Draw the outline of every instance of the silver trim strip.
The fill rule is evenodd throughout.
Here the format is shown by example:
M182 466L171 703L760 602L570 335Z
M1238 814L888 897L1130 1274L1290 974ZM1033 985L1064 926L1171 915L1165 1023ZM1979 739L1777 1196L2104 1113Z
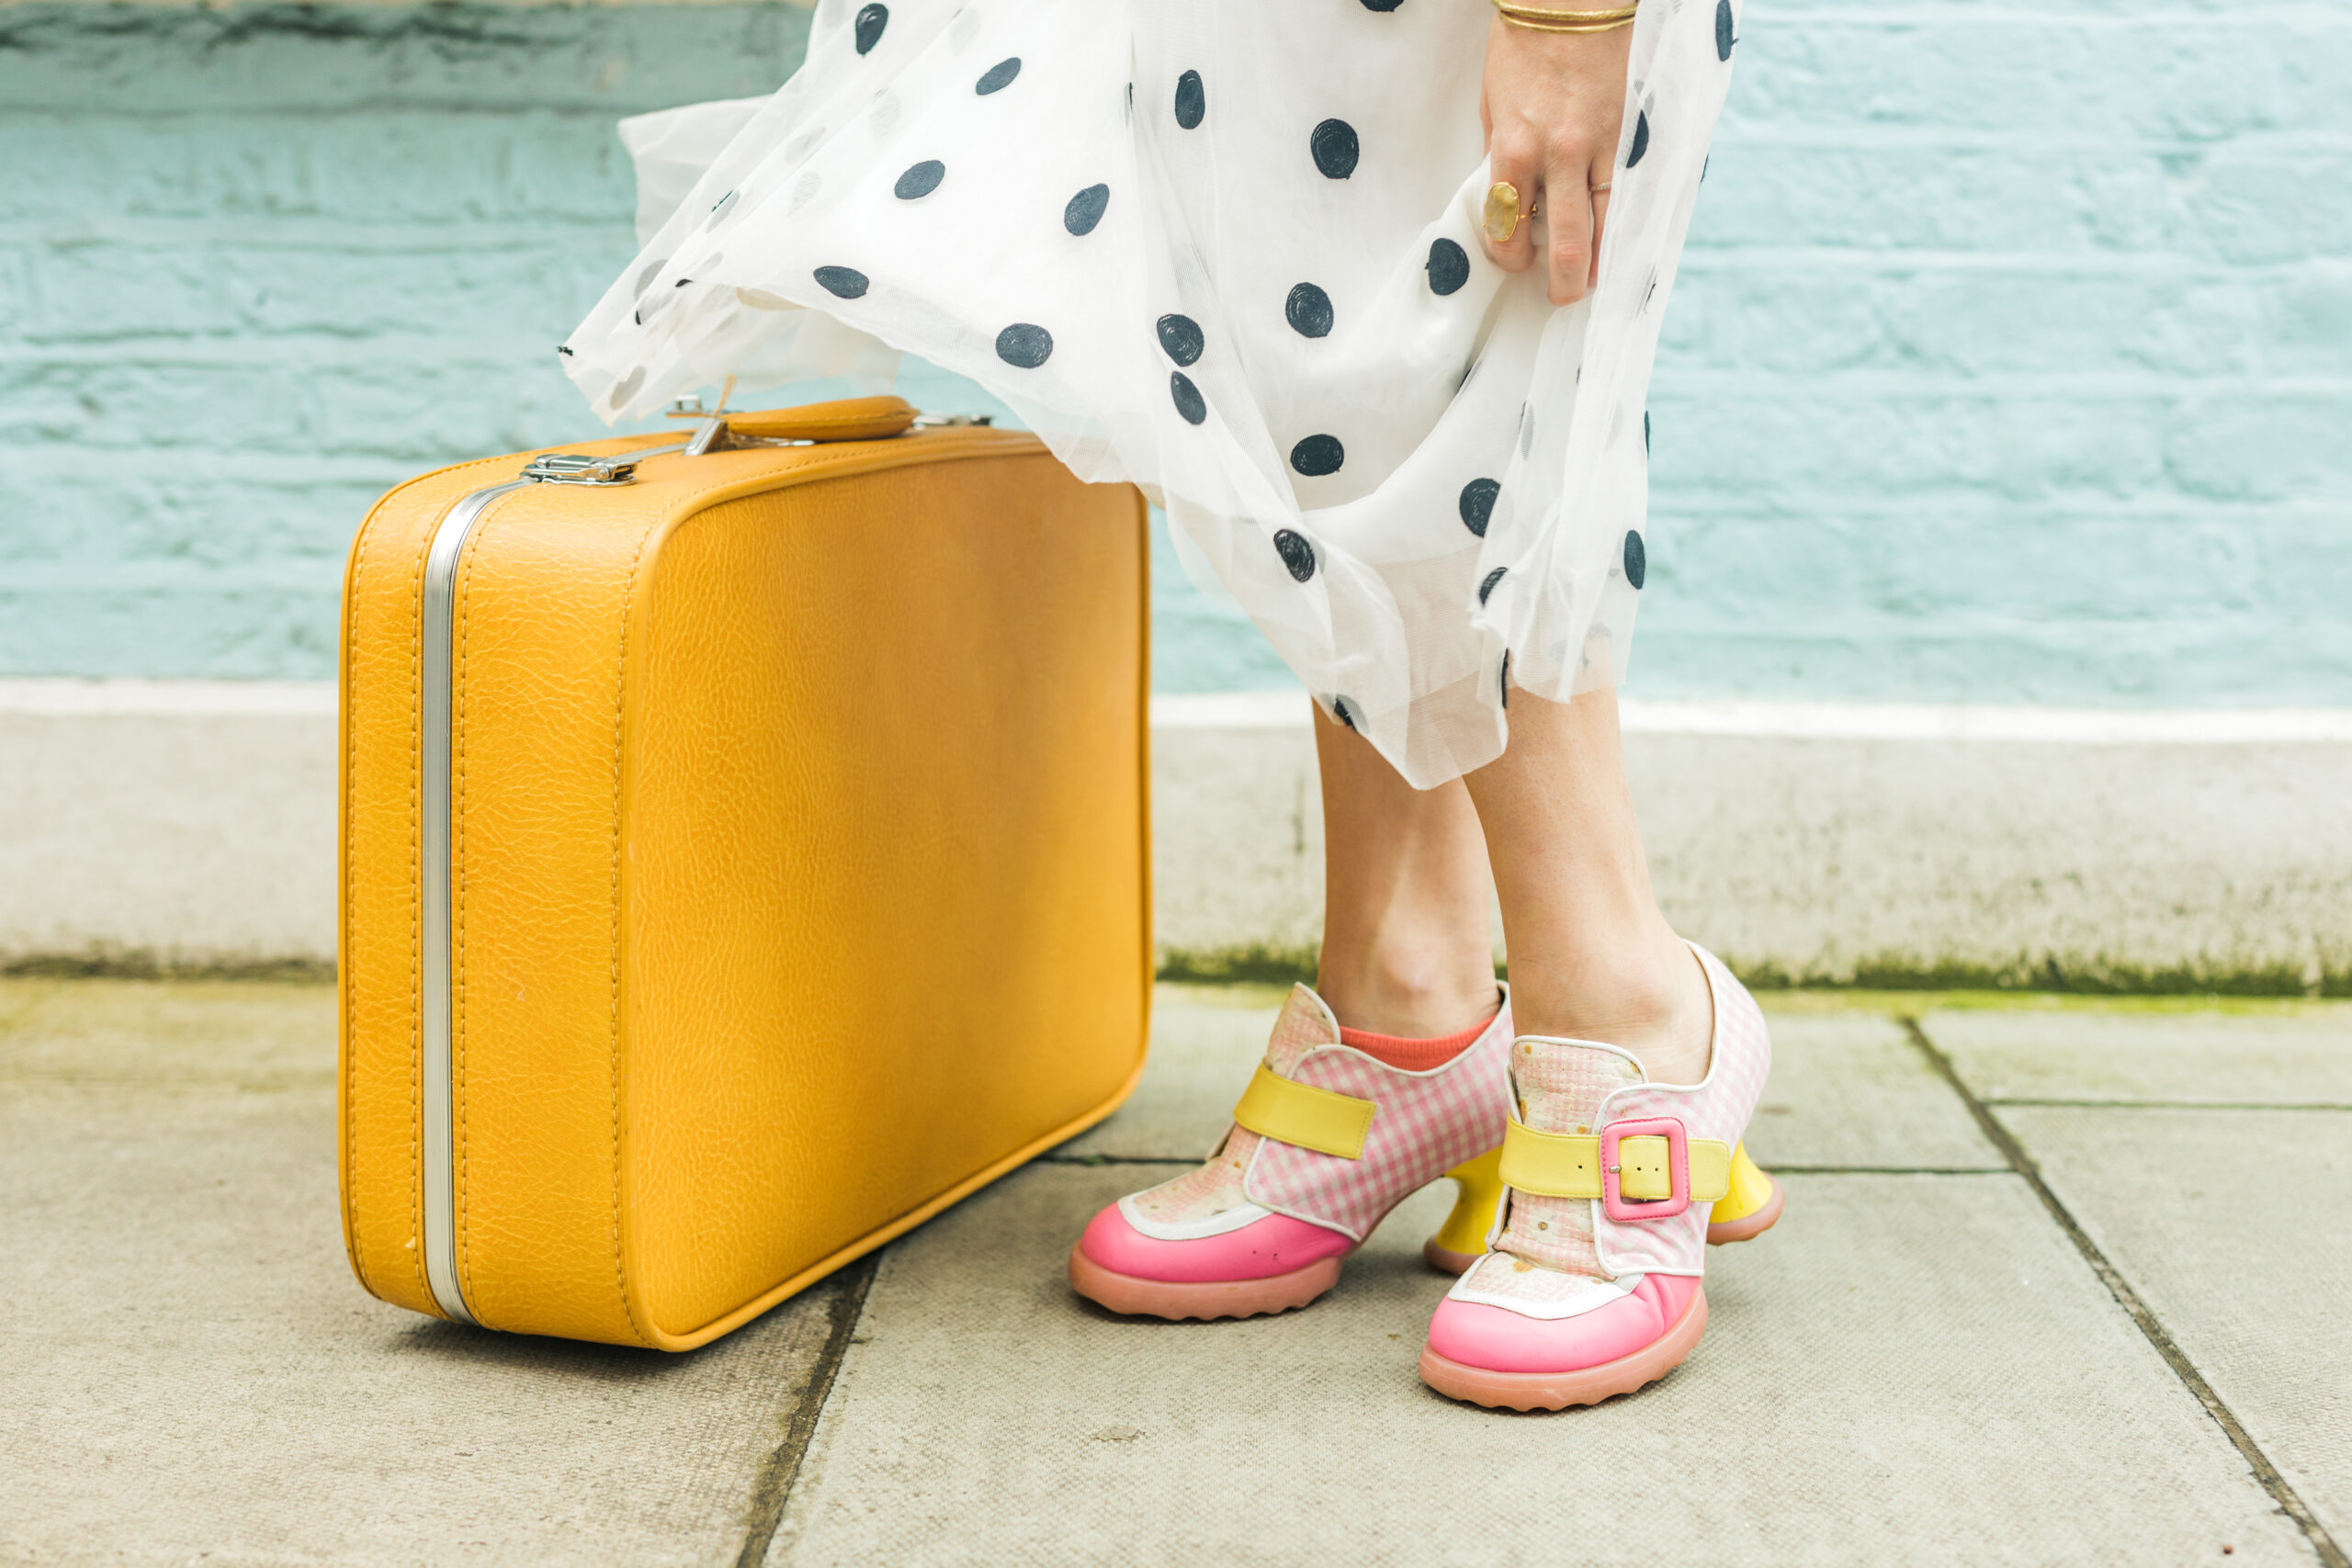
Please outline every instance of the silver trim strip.
M471 492L452 506L436 529L428 550L423 590L420 676L419 885L421 944L420 995L423 1109L423 1244L428 1286L442 1312L458 1322L476 1324L463 1296L456 1263L454 1081L451 966L453 629L457 567L470 534L498 500L536 481L517 479Z

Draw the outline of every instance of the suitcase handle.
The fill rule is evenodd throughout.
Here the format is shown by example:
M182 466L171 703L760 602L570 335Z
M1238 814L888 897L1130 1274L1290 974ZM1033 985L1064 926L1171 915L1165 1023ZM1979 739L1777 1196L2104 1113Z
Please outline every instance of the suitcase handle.
M884 439L899 435L915 424L918 412L904 400L894 395L835 400L790 408L728 412L722 416L731 434L761 440L827 442Z

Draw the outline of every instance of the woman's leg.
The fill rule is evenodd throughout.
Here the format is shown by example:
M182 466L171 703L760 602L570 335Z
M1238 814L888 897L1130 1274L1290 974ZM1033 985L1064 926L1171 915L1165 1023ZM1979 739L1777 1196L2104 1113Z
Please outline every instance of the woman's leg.
M1320 769L1326 855L1326 909L1317 987L1342 1024L1353 1029L1415 1039L1449 1035L1492 1016L1497 997L1489 936L1492 890L1487 844L1469 793L1458 779L1429 791L1415 791L1360 735L1324 716L1317 705L1315 730Z
M1653 1082L1694 1083L1706 1074L1713 1012L1703 971L1658 910L1639 839L1623 760L1615 693L1603 688L1558 705L1521 691L1511 693L1510 745L1503 757L1466 776L1499 892L1510 960L1515 1029L1519 1033L1593 1040L1633 1051Z

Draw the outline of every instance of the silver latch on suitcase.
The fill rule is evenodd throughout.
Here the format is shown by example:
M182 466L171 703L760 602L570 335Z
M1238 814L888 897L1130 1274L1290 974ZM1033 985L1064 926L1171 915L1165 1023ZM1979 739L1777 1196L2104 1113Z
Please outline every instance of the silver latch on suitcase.
M522 479L553 483L585 485L614 485L632 482L638 461L645 453L636 452L601 457L581 454L547 454L534 459L522 470Z

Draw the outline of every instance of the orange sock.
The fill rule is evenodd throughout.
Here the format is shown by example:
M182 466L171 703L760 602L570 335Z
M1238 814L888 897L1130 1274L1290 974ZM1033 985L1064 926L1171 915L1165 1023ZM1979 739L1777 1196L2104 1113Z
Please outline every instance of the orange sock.
M1494 1014L1457 1033L1441 1037L1418 1039L1382 1034L1341 1026L1340 1043L1374 1057L1385 1065L1402 1071L1423 1072L1442 1066L1475 1043L1493 1022Z

